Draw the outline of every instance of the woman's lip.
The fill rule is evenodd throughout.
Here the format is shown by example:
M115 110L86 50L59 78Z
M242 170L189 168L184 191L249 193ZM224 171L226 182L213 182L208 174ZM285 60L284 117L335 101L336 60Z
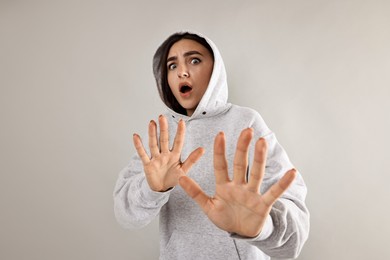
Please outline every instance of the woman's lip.
M179 90L180 96L184 98L188 98L191 94L193 90L192 85L190 82L186 81L185 82L181 82L179 85ZM182 87L185 87L183 86L187 86L191 89L189 91L183 92L181 91Z
M184 93L180 92L180 96L186 98L190 96L193 90L191 88L191 90Z
M178 87L180 92L180 89L184 86L188 86L192 88L192 84L189 82L181 82Z

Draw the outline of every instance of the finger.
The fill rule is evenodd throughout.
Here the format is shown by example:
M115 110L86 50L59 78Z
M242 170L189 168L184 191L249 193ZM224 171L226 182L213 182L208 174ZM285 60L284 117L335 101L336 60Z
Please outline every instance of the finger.
M216 136L214 144L214 172L216 180L216 184L222 184L230 181L228 175L228 166L225 154L225 137L223 132L221 132Z
M266 160L267 156L267 144L265 139L264 138L260 138L256 143L255 148L255 152L251 171L248 183L248 189L254 192L259 192L260 187L265 173Z
M295 169L291 169L276 183L263 195L263 199L266 204L266 205L271 206L288 188L294 180L296 176L297 173Z
M159 154L159 150L157 140L157 127L155 121L151 120L149 124L148 132L149 134L149 148L151 153L151 157L155 157Z
M204 149L200 147L193 151L183 163L182 166L182 170L186 173L190 170L195 163L201 158L204 153Z
M150 159L146 152L144 148L140 136L136 134L134 134L133 137L133 142L137 152L144 165L150 162Z
M180 154L184 143L185 133L185 124L183 120L180 120L178 124L176 135L175 137L173 146L172 151L173 152Z
M198 184L193 180L187 176L183 176L179 178L179 183L180 185L183 189L191 198L195 200L195 201L203 210L207 212L206 210L206 206L209 199L209 198L204 192Z
M251 128L247 128L242 131L237 142L236 150L234 160L233 173L234 175L233 179L234 183L239 184L244 184L246 181L246 176L248 164L248 148L251 140L253 136L253 129Z
M168 127L168 123L166 118L162 115L159 116L160 134L160 146L161 152L169 152L169 144Z

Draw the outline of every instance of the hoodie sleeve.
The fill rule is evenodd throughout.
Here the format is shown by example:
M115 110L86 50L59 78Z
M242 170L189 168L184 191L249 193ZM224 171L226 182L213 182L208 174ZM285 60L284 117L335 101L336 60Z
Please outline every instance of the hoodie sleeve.
M115 186L113 195L114 199L114 210L116 218L119 224L125 228L134 229L143 227L150 223L159 213L162 206L168 201L170 192L172 190L165 192L156 192L150 189L145 176L142 163L138 155L134 155L128 166L121 171Z
M298 172L297 177L288 189L273 205L268 218L261 233L257 237L248 239L233 234L234 238L242 239L255 246L268 255L272 257L281 258L296 258L299 254L308 237L309 231L309 212L305 204L307 189L301 174ZM260 120L255 120L253 127L258 138L263 136L266 140L268 145L268 154L267 158L266 171L261 188L261 193L265 192L285 174L290 169L294 167L291 163L285 151L278 142L274 134L268 128L260 116ZM253 158L253 152L250 156Z

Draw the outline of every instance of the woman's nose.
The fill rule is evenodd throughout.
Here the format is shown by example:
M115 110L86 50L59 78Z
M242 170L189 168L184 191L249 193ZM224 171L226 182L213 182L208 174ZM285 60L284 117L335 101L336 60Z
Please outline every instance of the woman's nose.
M181 78L188 78L190 76L188 70L186 66L180 66L178 70L178 77Z

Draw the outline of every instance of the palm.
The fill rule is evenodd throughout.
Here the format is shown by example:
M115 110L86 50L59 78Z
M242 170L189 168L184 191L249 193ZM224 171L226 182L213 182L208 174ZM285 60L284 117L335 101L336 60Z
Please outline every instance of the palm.
M248 237L255 237L260 233L273 204L289 186L295 177L295 170L289 170L281 180L275 184L263 195L259 193L259 190L265 170L266 154L267 149L265 140L261 139L256 143L255 154L249 181L246 180L247 163L248 153L248 147L253 134L252 129L247 129L242 132L238 141L234 162L234 175L233 180L229 180L225 155L225 140L223 134L219 134L216 138L214 148L214 165L216 180L216 191L214 197L210 198L204 193L197 183L187 177L180 178L180 183L183 188L199 205L211 221L220 228L226 231Z
M245 234L248 236L256 236L260 231L263 223L268 213L268 210L262 211L257 209L260 205L262 201L261 197L259 194L242 189L234 185L217 185L216 195L208 201L205 212L212 222L222 229L231 232Z
M185 125L183 121L179 122L177 131L172 149L169 149L169 137L167 119L163 116L159 116L160 132L159 142L158 144L157 129L157 124L152 120L149 125L149 147L151 155L150 157L146 152L139 136L135 134L133 139L136 150L143 163L146 179L151 189L155 191L164 191L178 184L178 181L181 176L185 175L192 166L203 154L203 149L199 148L192 152L187 159L182 163L180 160L180 156L184 141L185 129Z
M181 165L180 158L170 153L164 153L154 157L152 157L150 161L144 165L144 168L147 179L151 187L155 187L156 190L164 190L164 187L172 187L177 185L179 177L186 174L185 173Z

